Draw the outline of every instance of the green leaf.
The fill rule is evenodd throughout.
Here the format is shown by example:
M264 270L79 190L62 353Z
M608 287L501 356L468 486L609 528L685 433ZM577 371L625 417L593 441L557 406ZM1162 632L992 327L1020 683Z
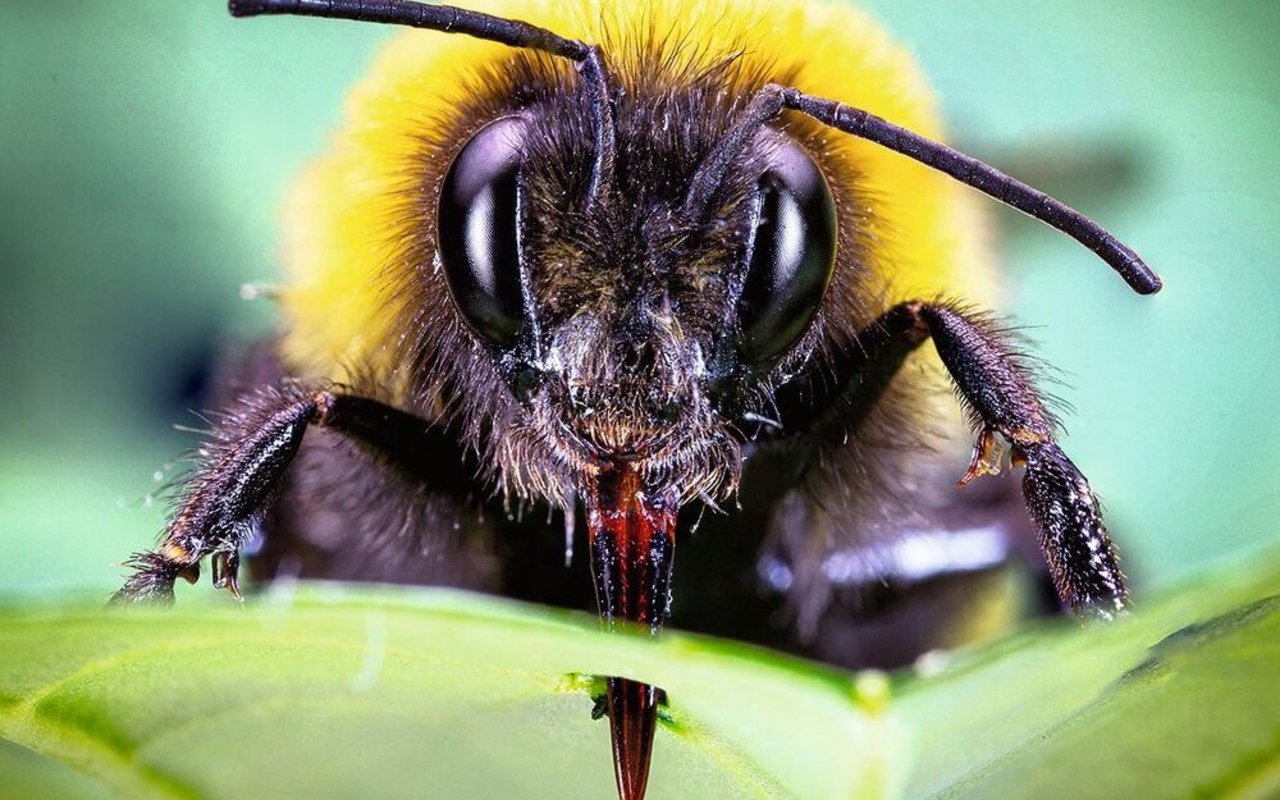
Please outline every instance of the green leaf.
M37 788L26 796L99 797L104 787L129 797L435 797L608 798L614 796L607 727L590 719L592 675L619 674L664 686L670 698L669 719L658 732L650 798L1105 797L1267 796L1280 790L1280 702L1273 690L1280 664L1280 569L1221 575L1151 603L1121 623L1082 630L1071 622L1037 626L994 645L927 660L919 670L894 676L852 676L750 648L674 633L655 640L601 633L591 618L439 590L382 590L305 586L295 595L267 594L242 609L188 602L172 611L16 607L0 613L0 737L30 750L0 748L0 773ZM88 781L55 762L77 767Z
M1280 797L1280 695L1274 690L1280 673L1280 572L1274 568L1218 574L1139 608L1131 619L1078 631L1037 628L1003 643L960 656L935 678L906 681L893 706L910 727L917 764L908 783L908 796L959 798L1099 798Z
M185 608L166 611L12 611L0 621L0 736L82 768L128 796L227 797L269 796L608 797L614 792L606 723L591 720L590 680L580 676L607 673L654 678L670 692L672 717L659 736L652 797L851 797L879 765L877 749L862 746L878 739L879 716L850 713L846 677L711 642L674 635L657 644L636 637L603 635L593 619L440 591L351 591L312 586L291 599L254 602L249 609ZM787 740L806 743L802 749L778 745Z

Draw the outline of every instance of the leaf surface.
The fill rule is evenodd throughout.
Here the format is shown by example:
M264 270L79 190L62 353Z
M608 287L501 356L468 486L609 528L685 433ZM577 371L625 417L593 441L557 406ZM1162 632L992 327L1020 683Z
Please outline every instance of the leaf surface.
M1147 604L1130 618L1111 625L1039 624L996 644L957 653L891 677L850 675L742 646L672 632L658 640L602 633L591 618L447 591L306 586L293 595L266 594L242 609L191 602L171 611L16 606L0 611L0 740L0 772L55 797L101 797L105 790L132 797L433 797L612 798L608 728L591 718L593 675L616 674L664 686L670 698L669 718L658 731L650 798L1106 797L1271 796L1280 792L1280 599L1280 569L1255 568L1215 576Z

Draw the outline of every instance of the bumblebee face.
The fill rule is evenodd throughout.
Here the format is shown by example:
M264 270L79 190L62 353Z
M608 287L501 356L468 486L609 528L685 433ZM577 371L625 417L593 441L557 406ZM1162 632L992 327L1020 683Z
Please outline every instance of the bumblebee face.
M484 123L459 150L439 189L438 256L456 310L469 331L490 355L510 392L559 461L577 468L624 463L674 480L684 494L719 494L736 480L744 396L767 402L767 384L806 358L815 345L812 330L836 261L835 202L822 171L799 142L774 129L760 129L720 181L709 205L690 207L689 189L729 127L737 103L685 88L620 104L617 113L617 150L604 181L593 181L592 156L583 152L585 99L563 94Z

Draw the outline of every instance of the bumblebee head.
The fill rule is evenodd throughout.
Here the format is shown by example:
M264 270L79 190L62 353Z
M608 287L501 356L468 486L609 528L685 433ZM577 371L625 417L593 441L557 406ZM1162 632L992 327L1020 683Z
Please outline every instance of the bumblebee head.
M456 313L541 430L540 436L574 464L634 462L642 469L677 471L690 464L687 483L715 493L707 475L735 475L737 422L753 389L807 356L816 338L810 335L835 264L838 238L835 198L822 170L801 141L771 127L739 126L756 88L728 98L717 81L677 82L656 74L652 83L617 93L604 121L582 84L548 92L478 127L458 150L439 188L436 256ZM607 125L606 159L584 133L598 125Z
M745 75L731 49L688 59L673 56L655 33L640 50L613 53L627 69L611 75L609 46L572 40L527 23L444 6L403 2L232 0L232 13L331 16L456 32L516 47L510 58L481 60L424 109L393 103L394 115L364 122L358 154L324 194L357 208L335 234L355 260L381 263L386 314L345 263L335 263L313 305L308 336L293 337L301 360L319 352L319 370L335 369L334 352L375 361L376 387L429 418L461 423L503 489L565 505L581 481L602 469L624 465L685 498L727 492L737 474L744 421L769 419L774 388L808 369L813 352L873 316L854 312L861 298L857 166L835 164L826 141L838 130L903 154L1054 225L1093 249L1140 292L1156 291L1160 281L1132 251L1091 220L987 165L872 114L783 85L797 78L786 66L748 58L757 72ZM312 249L326 249L324 234L309 241ZM386 242L369 242L373 230L386 233Z

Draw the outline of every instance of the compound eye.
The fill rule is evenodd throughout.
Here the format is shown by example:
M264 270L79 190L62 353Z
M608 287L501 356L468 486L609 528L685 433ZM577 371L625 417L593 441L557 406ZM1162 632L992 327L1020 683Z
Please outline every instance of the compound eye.
M822 300L834 266L837 233L835 204L825 177L809 156L797 144L787 141L771 156L771 163L758 185L758 208L750 251L750 262L738 309L741 328L738 351L753 363L763 363L783 353L803 335L814 318Z
M519 237L519 177L525 121L510 116L489 123L472 137L455 159L443 183L438 210L438 240L439 254L453 302L471 330L494 344L507 347L515 341L522 322Z

